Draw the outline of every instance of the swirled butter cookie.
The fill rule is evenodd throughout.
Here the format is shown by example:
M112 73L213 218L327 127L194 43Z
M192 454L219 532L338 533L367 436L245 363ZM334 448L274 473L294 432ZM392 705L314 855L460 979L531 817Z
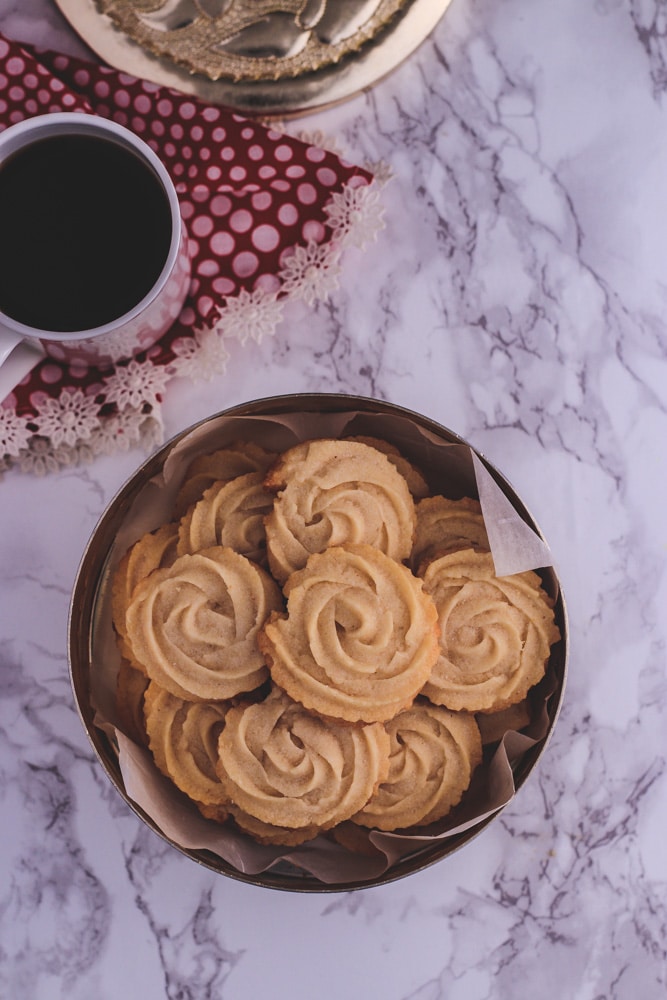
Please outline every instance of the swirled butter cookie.
M181 556L168 568L156 570L137 587L126 615L128 637L134 656L144 667L149 677L170 692L186 700L222 700L257 687L267 678L267 670L257 642L257 633L269 614L282 608L282 596L277 585L265 570L229 548L218 546Z
M344 438L349 441L358 441L376 449L386 455L390 461L398 470L405 479L413 498L417 500L427 497L430 492L428 484L420 470L411 462L403 456L398 448L389 442L379 438L368 436L357 435Z
M489 542L485 526L480 503L476 500L467 497L457 500L452 500L438 495L424 499L416 504L416 529L410 563L414 571L418 572L421 565L438 555L443 555L447 552L465 548L472 548L482 551L489 551Z
M318 826L308 826L290 829L263 822L245 812L237 806L230 804L229 811L239 829L246 833L259 843L283 846L298 846L318 836L321 831Z
M116 681L116 700L117 722L122 732L140 745L145 745L147 741L144 720L144 695L149 682L145 672L135 668L127 659L121 658Z
M145 534L129 548L120 561L113 576L111 592L111 608L112 620L121 652L124 657L130 660L137 669L143 670L142 664L134 661L128 641L125 620L127 609L136 586L152 572L156 569L170 566L177 556L178 524L175 522L164 525L152 532Z
M389 739L381 724L353 726L323 719L309 712L275 687L263 702L235 707L229 710L219 739L217 772L231 802L242 812L269 826L260 831L260 835L271 836L270 826L305 831L311 836L349 818L365 804L388 771Z
M208 454L200 455L193 460L188 467L175 504L177 518L186 513L190 506L201 498L206 490L216 482L226 482L252 472L259 472L263 474L276 459L275 453L271 452L252 442L236 441L223 448Z
M310 557L305 567L291 575L283 589L288 600L286 617L272 616L260 632L259 645L266 658L273 680L309 709L326 716L356 722L385 721L410 704L428 678L438 654L437 613L433 601L409 569L368 544L335 547Z
M387 831L427 825L445 816L459 801L469 785L474 771L482 759L482 745L479 729L474 717L467 713L453 712L419 698L410 708L401 712L385 724L391 743L389 772L367 804L353 819L358 824Z
M149 746L158 769L193 801L204 816L222 822L228 817L227 796L216 774L218 738L224 727L228 704L224 702L206 703L185 701L160 687L154 682L150 682L144 697L144 714Z
M250 559L261 564L266 560L266 537L263 520L273 507L273 496L263 488L263 473L255 472L240 476L226 482L216 482L204 492L202 499L192 506L179 523L178 556L217 545L227 546Z
M267 550L270 570L275 578L282 584L292 572L303 567L311 554L346 543L368 543L396 560L406 559L411 552L415 521L414 502L404 478L386 456L376 449L360 442L318 439L305 442L285 452L267 474L264 486L277 493L273 509L266 519Z
M540 578L532 571L496 578L491 554L467 549L445 555L430 562L423 572L424 585L437 607L441 632L439 656L423 692L433 702L453 709L474 712L496 712L523 699L531 687L543 678L551 646L561 637L554 620L553 603L542 587Z

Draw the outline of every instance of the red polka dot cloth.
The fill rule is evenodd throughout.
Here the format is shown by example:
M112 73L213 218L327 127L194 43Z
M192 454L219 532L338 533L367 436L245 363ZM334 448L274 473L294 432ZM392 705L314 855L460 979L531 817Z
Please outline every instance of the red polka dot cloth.
M173 377L206 378L224 371L230 338L259 340L275 331L288 298L301 299L311 306L337 287L341 256L349 246L365 247L383 226L379 173L355 165L315 143L299 140L271 127L174 91L80 59L18 44L0 35L0 130L34 115L72 110L97 114L130 128L156 151L173 177L190 240L192 279L189 297L176 325L146 353L103 370L83 365L66 367L49 358L40 361L0 404L0 472L12 467L40 474L123 448L158 445L162 438L160 408L167 384Z

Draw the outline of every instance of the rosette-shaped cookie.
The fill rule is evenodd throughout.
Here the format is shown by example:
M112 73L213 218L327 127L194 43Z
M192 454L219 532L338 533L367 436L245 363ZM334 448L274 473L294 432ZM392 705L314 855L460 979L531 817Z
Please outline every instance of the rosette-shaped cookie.
M256 472L237 477L227 482L216 482L204 492L202 499L192 506L179 523L178 556L218 545L226 546L256 562L263 563L266 557L266 536L264 526L264 518L273 507L273 496L263 488L263 473Z
M423 563L447 552L471 547L481 551L489 551L489 542L479 502L467 497L455 501L438 495L421 500L416 506L416 531L410 561L413 570L417 572Z
M475 718L467 713L455 713L420 699L384 725L391 743L389 772L367 804L353 819L358 824L387 831L427 825L445 816L460 800L482 758L482 746L480 734Z
M195 803L204 816L222 822L228 817L227 796L217 776L215 768L219 735L223 731L228 704L224 702L215 703L187 702L162 689L154 682L150 682L144 696L144 714L149 746L158 769Z
M155 531L144 535L128 549L119 563L112 580L111 601L112 620L117 636L118 644L123 656L131 661L137 669L143 670L142 665L134 661L128 641L125 621L127 609L136 586L156 569L170 566L177 556L178 524L174 522L162 526Z
M411 703L429 676L438 654L437 613L433 602L418 579L406 567L369 545L350 545L332 548L310 557L305 568L293 574L286 583L287 617L272 616L260 634L259 642L275 682L306 707L325 716L356 722L384 721Z
M293 571L304 566L310 554L346 543L369 543L396 560L406 559L411 551L415 521L414 503L406 481L387 457L376 449L360 442L320 439L305 442L285 452L267 475L264 486L278 494L272 511L265 520L269 566L275 578L282 584Z
M264 474L277 456L252 442L236 441L223 448L211 453L199 456L192 461L186 472L184 480L176 499L175 510L176 517L181 517L195 503L201 498L206 490L216 482L226 482L251 472L260 472Z
M229 811L239 829L248 834L258 843L285 846L297 846L317 837L321 831L319 827L313 825L290 829L263 822L255 817L250 815L232 803L229 806Z
M179 557L170 568L157 570L137 587L126 616L128 636L135 659L142 663L150 678L172 693L186 700L222 700L256 688L267 678L267 671L257 643L257 634L270 612L282 609L282 597L278 587L266 571L229 548L214 547Z
M376 449L386 455L405 479L414 499L426 498L430 492L428 484L420 470L411 462L402 455L398 448L388 442L381 439L369 436L351 436L344 439L351 441L358 441Z
M362 808L388 771L389 739L381 724L352 726L323 719L310 713L279 689L275 688L263 702L235 707L229 710L219 741L217 772L231 802L244 813L267 825L258 833L271 837L270 827L304 831L309 837L348 818Z
M145 745L147 741L144 719L144 695L149 682L148 678L144 672L135 668L126 658L121 658L116 683L116 701L117 723L122 732L140 745Z
M433 702L455 710L494 712L522 700L530 688L543 677L551 646L561 637L554 620L553 603L544 590L536 573L530 571L496 578L491 554L468 549L442 556L429 563L423 573L424 585L436 604L441 631L439 656L423 692Z

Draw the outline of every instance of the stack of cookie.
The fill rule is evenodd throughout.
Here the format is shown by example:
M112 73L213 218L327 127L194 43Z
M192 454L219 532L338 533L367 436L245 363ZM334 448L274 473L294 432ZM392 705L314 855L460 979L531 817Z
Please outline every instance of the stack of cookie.
M293 845L349 827L410 831L442 819L460 801L482 759L481 719L523 718L528 692L543 676L552 644L559 639L551 601L534 572L496 578L479 503L430 495L425 476L388 443L372 438L308 440L277 456L250 442L237 442L196 460L189 468L176 501L172 522L139 539L119 563L112 588L112 615L122 659L118 680L118 704L125 731L150 747L157 767L212 820L233 823L261 843Z

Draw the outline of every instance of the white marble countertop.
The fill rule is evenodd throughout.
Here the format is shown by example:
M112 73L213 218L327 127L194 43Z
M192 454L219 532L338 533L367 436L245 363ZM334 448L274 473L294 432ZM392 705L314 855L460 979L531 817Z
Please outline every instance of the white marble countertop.
M69 598L81 553L104 507L145 456L134 450L41 479L11 472L0 485L0 615L2 622L0 737L2 848L0 859L0 996L9 1000L148 998L385 998L389 1000L556 997L580 1000L663 997L667 990L667 727L665 530L667 413L667 50L664 4L657 0L454 0L446 17L413 57L368 94L304 120L299 127L334 135L355 160L387 161L396 176L385 190L386 227L369 251L347 258L339 291L312 312L293 316L269 342L237 348L225 375L199 386L176 384L163 406L167 438L199 418L244 400L291 391L344 391L386 399L426 414L465 437L506 474L532 511L552 547L570 611L571 651L565 702L556 732L534 775L500 817L462 852L408 879L349 894L301 895L251 887L201 869L150 832L122 802L94 757L74 707L65 652ZM48 0L0 0L0 31L79 55L87 51Z

